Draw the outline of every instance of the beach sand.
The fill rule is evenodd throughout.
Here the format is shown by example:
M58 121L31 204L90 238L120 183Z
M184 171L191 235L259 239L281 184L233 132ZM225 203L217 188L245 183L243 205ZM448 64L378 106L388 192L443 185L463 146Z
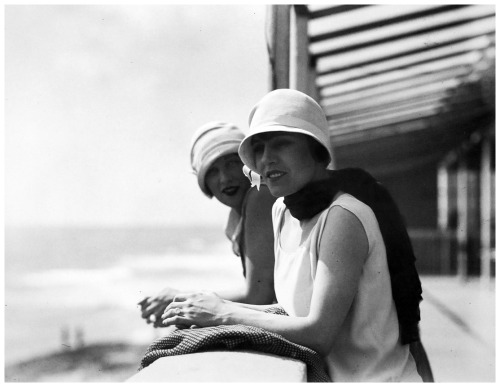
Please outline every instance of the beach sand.
M140 366L140 361L146 350L148 345L139 345L120 343L102 343L94 344L72 350L65 350L41 356L6 367L5 372L5 382L122 382L135 374Z

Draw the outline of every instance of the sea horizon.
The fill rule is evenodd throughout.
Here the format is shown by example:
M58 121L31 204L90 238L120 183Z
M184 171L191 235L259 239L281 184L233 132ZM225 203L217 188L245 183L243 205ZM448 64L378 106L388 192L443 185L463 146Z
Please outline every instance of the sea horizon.
M146 343L152 341L160 333L141 319L137 304L142 298L153 295L167 286L182 290L226 290L243 284L240 260L233 255L228 241L220 228L201 225L188 226L121 226L117 227L57 226L5 227L5 363L10 364L44 354L65 349L65 345L74 345L76 339L86 343L111 342Z

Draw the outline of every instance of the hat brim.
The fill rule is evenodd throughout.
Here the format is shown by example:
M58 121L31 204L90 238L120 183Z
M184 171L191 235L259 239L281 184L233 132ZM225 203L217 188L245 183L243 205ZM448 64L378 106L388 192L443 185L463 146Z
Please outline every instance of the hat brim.
M258 127L252 128L251 133L244 138L239 146L238 153L244 164L248 166L252 171L258 172L255 163L255 161L251 143L254 136L262 133L277 132L284 132L302 134L312 137L322 145L322 142L317 136L310 132L310 131L298 128L279 124L273 124L269 125L265 125ZM327 148L327 150L331 158L330 152Z

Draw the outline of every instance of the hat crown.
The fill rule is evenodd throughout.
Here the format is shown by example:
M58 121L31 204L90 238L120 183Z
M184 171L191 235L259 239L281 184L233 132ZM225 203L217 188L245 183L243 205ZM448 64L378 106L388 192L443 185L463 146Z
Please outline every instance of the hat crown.
M237 153L239 145L244 137L243 132L235 125L229 122L213 121L199 127L193 135L191 142L191 147L190 158L192 170L197 175L199 187L208 197L213 197L205 183L205 176L208 169L213 162L220 157L232 153Z
M191 165L194 171L196 172L195 160L198 152L212 142L213 146L219 142L223 142L226 140L242 140L244 136L243 132L235 125L229 122L217 121L211 121L199 127L192 136L190 149Z
M293 117L309 123L313 125L328 135L328 125L325 114L319 104L311 97L299 91L291 89L277 89L272 91L262 98L254 107L250 113L249 120L250 131L254 127L262 126L269 123L286 124L283 120L288 121L285 117Z
M265 95L252 109L249 116L249 132L242 142L239 148L239 154L244 163L252 170L256 171L256 166L253 151L251 145L251 137L259 133L279 131L304 134L312 137L322 145L327 150L329 157L329 161L333 161L333 154L330 143L328 123L324 112L320 105L311 97L299 91L292 89L276 89Z

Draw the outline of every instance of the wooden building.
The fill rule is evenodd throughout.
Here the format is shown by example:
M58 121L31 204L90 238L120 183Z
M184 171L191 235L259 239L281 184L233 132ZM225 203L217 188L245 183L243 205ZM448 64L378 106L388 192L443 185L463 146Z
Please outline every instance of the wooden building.
M398 203L406 221L416 252L419 271L424 274L449 274L463 277L480 276L488 284L495 275L495 204L495 5L321 5L269 5L266 30L270 64L270 88L293 88L308 93L322 105L329 121L336 168L359 167L366 169L389 188Z

